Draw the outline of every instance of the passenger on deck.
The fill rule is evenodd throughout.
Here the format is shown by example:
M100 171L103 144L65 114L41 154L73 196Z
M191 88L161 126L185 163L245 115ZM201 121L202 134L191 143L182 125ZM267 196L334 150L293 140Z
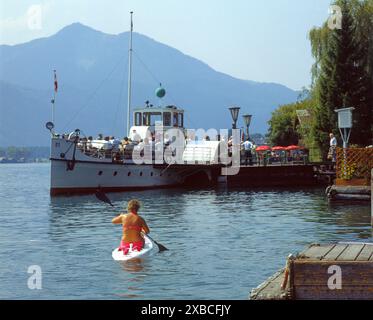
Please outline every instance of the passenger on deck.
M145 138L143 142L144 153L145 152L147 154L151 154L152 150L152 145L149 140L148 138Z
M81 138L80 137L78 144L77 143L78 148L80 148L84 150L85 151L86 144L87 142L87 138L85 137Z
M154 147L156 153L162 153L163 151L163 146L162 141L160 136L158 136L160 135L156 136L155 140Z
M166 133L164 137L164 145L167 146L171 143L171 141L167 133Z
M112 148L112 144L110 142L110 136L109 138L108 136L104 138L104 143L103 141L102 149L105 150L105 154L106 156L110 156L110 155Z
M92 143L93 137L91 136L89 136L87 142L87 146L86 144L87 150L93 149L92 148Z
M96 140L103 140L103 134L99 133L101 134L98 134L98 138L97 136Z
M127 214L123 213L111 220L113 224L122 224L123 230L122 238L120 243L119 250L122 250L126 255L129 251L132 244L132 250L141 251L144 245L144 239L142 233L148 234L150 231L144 219L138 215L138 211L141 205L139 201L135 199L128 201Z
M129 137L124 137L123 140L122 139L119 147L121 152L124 152L125 148L126 150L127 145L131 144L130 143L129 139L127 138Z
M129 144L130 142L128 138L129 137L124 137L122 141L121 142L122 146L125 146Z
M111 136L109 142L112 144L113 150L119 150L120 140L116 138L113 136Z
M133 142L136 144L138 144L140 142L141 138L140 134L137 133L136 129L133 129L131 134L130 138L132 141Z
M141 150L144 146L144 141L141 139L139 143L133 148L136 150Z

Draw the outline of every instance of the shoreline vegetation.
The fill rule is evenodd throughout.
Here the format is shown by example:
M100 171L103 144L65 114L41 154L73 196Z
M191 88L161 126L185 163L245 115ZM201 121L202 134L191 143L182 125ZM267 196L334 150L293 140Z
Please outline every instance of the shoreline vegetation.
M310 150L310 158L314 161L326 160L329 147L329 133L333 133L338 140L338 144L341 145L337 123L337 114L334 110L346 107L354 107L353 116L353 128L351 132L350 144L357 147L365 147L372 144L373 134L373 113L372 109L373 101L373 0L337 0L331 3L341 8L343 20L340 28L331 29L326 21L322 26L312 28L308 35L315 64L311 68L312 80L310 87L304 88L295 103L283 105L276 109L272 114L267 135L269 142L274 145L298 144Z
M0 147L0 164L9 163L44 163L49 162L50 152L50 147L43 147L39 146L31 147L20 147L11 146L7 147Z

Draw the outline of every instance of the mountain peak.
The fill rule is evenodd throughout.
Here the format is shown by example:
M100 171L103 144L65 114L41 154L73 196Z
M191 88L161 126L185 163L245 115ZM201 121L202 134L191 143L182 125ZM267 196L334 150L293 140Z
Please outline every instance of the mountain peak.
M83 33L87 33L89 32L94 33L103 34L103 32L97 30L92 28L92 27L85 25L80 22L75 22L71 24L66 26L60 30L57 34L66 34L66 33L70 34Z
M53 36L34 40L30 42L6 48L1 46L0 77L0 123L0 145L9 142L15 145L25 145L24 141L16 133L26 129L28 133L28 141L42 145L48 144L49 137L45 130L40 130L40 124L50 120L50 96L53 91L53 70L57 68L59 85L58 103L60 107L56 109L57 128L65 126L64 131L78 127L86 133L104 132L117 136L123 135L123 131L119 126L126 118L123 98L127 88L125 82L128 69L127 61L128 31L115 35L102 32L77 22L65 27ZM154 98L154 88L161 82L166 86L169 94L162 103L175 104L186 109L188 113L186 125L196 128L227 128L230 124L228 106L233 104L241 106L254 115L250 131L264 133L272 111L279 105L295 101L298 93L277 84L257 85L253 82L244 81L214 70L204 63L173 48L141 34L135 33L134 38L135 51L133 63L133 106L141 106L145 100ZM78 110L82 111L81 117L71 118Z

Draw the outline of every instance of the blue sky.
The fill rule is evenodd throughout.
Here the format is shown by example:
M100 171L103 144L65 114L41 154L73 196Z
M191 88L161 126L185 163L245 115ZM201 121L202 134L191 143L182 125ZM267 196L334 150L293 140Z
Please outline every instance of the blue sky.
M103 32L115 34L129 30L129 12L134 10L134 27L135 31L146 35L205 62L215 69L238 78L263 82L275 82L283 84L293 89L299 89L310 84L310 69L313 62L310 52L308 32L313 26L319 26L327 19L330 0L198 0L108 0L104 1L94 0L0 0L0 44L17 44L41 37L50 36L65 26L74 22L80 22ZM35 5L41 8L41 21L37 26L29 28L29 18Z

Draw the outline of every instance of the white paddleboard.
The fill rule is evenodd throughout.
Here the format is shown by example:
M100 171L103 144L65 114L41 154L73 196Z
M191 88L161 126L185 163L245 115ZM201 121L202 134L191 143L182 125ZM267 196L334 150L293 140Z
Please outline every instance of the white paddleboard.
M131 246L129 251L126 255L122 252L124 251L119 251L119 248L117 248L112 252L112 256L114 260L119 261L127 261L131 259L144 257L147 256L151 255L159 251L159 249L157 245L149 238L145 235L144 236L145 243L143 249L140 251L136 251L138 250L133 251Z

